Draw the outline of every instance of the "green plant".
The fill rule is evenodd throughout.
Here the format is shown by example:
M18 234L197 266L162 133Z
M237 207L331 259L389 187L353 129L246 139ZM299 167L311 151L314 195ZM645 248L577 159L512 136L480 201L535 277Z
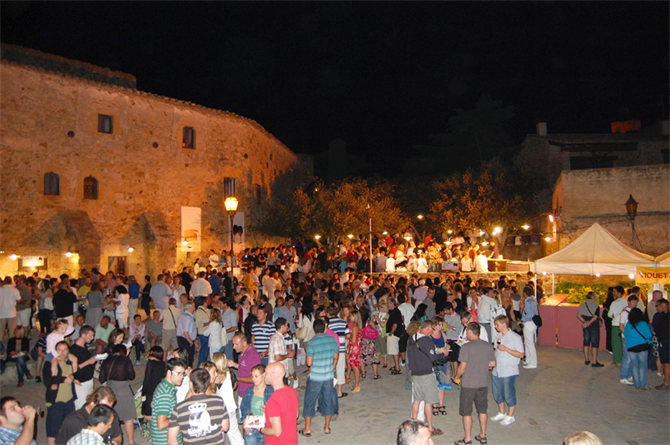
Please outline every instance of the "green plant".
M586 295L592 291L598 295L597 300L600 305L603 304L607 296L607 291L610 286L599 284L594 284L582 285L569 282L561 282L556 285L555 293L560 294L568 294L569 296L567 302L573 304L580 304L586 300ZM652 285L646 284L640 284L641 294L646 297L648 293L652 288ZM625 289L629 289L637 285L633 282L623 282L617 283L617 286L621 286ZM670 295L670 285L665 285L664 288Z

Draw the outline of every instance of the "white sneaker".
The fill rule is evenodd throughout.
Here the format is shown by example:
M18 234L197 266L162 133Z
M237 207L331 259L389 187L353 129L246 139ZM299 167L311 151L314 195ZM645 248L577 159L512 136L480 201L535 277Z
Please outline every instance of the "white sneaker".
M631 386L634 385L634 382L632 378L627 378L629 379L620 379L620 383L623 384Z
M506 425L504 426L510 425L515 422L515 417L509 416L505 416L505 418L499 423L502 425Z
M524 365L523 368L526 369L536 369L537 367L538 366Z
M493 421L497 422L502 420L506 418L507 416L504 414L499 412L497 415L489 419L492 421Z

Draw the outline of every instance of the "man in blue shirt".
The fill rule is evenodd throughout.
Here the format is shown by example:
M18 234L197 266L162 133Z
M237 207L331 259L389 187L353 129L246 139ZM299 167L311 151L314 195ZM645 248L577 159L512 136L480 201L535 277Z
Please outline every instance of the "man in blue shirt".
M326 434L330 434L331 417L337 412L337 399L335 395L336 390L333 383L334 373L339 357L339 346L337 341L325 332L326 325L323 319L315 319L313 326L315 336L309 343L309 347L307 351L306 364L311 368L305 392L303 415L305 419L305 428L299 433L307 437L311 436L311 421L314 416L317 399L319 400L319 410L325 419L324 429Z
M194 303L190 302L184 305L184 309L177 322L176 334L178 346L186 349L189 353L189 366L192 367L195 354L195 340L197 337L197 330L193 314L195 311L195 307Z
M129 278L128 293L129 291L129 320L133 320L135 315L137 312L138 305L140 292L140 285L132 274Z
M0 399L0 443L4 444L27 445L38 445L36 441L32 439L34 434L36 410L31 406L21 407L20 403L13 397L7 396Z
M537 327L533 321L533 317L539 315L538 305L533 295L533 289L527 286L524 290L525 298L522 319L524 323L523 331L524 343L526 359L523 367L526 369L533 369L537 368L537 354L535 344L536 339Z

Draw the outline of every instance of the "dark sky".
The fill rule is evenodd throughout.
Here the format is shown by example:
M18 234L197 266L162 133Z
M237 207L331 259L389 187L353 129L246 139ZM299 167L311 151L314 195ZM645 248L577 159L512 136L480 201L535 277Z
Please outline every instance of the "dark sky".
M507 128L517 144L541 121L548 122L549 133L607 133L612 120L641 119L644 125L668 117L669 17L668 2L535 2L444 2L264 3L192 2L1 3L1 40L136 75L139 89L229 111L254 119L295 152L317 153L326 149L331 138L345 139L350 152L367 154L369 159L401 152L413 144L428 144L428 134L443 132L455 108L471 108L483 93L516 108L516 117Z

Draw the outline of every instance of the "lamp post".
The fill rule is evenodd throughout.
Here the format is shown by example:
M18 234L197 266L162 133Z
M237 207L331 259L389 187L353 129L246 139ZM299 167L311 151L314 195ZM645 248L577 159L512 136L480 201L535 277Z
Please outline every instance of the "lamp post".
M625 204L626 211L631 221L632 227L632 231L633 249L636 249L636 237L634 224L635 218L637 211L638 202L634 200L634 199L630 193L629 198Z
M231 271L235 272L234 271L234 248L233 244L234 242L233 235L234 237L233 224L235 215L237 211L238 205L238 200L234 197L229 197L224 200L224 205L230 219L230 234L231 244L230 248L231 262Z

